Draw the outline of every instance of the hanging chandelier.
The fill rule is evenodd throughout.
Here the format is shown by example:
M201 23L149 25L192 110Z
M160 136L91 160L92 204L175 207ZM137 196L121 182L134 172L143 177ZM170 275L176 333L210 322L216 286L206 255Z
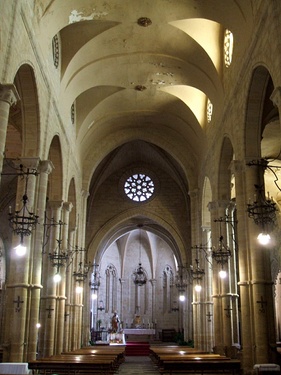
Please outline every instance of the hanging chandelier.
M189 274L188 276L187 268L181 265L182 266L178 266L178 270L176 274L175 281L175 285L179 292L180 293L181 293L185 292L188 284Z
M23 238L26 236L30 236L32 232L36 227L38 223L39 216L35 214L32 210L28 208L28 200L27 191L29 175L37 176L38 174L36 169L25 168L21 163L18 169L10 165L14 169L18 172L1 173L4 175L17 175L21 178L25 180L24 192L21 200L22 204L21 208L19 210L16 206L16 210L12 213L11 205L9 208L9 212L8 216L9 224L14 234L20 236L20 244L23 245Z
M265 196L264 187L265 186L261 185L255 184L256 193L253 201L249 200L247 207L248 216L254 220L255 224L261 227L261 233L259 233L258 238L259 242L263 245L269 244L270 239L269 232L273 229L276 219L276 210L277 212L276 204L270 196L268 191L267 197ZM259 160L254 160L247 164L249 166L255 166L261 168L263 172L267 169L271 171L275 178L274 182L279 191L281 191L280 187L278 183L278 177L274 170L275 169L280 169L280 166L269 166L269 161L265 159L261 159Z
M214 246L212 252L212 257L216 262L217 264L221 265L221 269L219 273L219 274L221 278L225 278L226 276L226 272L224 268L225 265L228 264L229 259L231 256L231 251L229 247L229 246L224 243L224 238L222 234L221 225L222 222L227 223L231 223L231 220L230 222L227 216L224 218L220 218L213 221L221 223L220 224L218 247L217 250Z
M65 267L69 259L69 255L68 251L63 251L61 247L62 245L62 226L66 224L64 223L60 220L56 222L53 217L50 221L50 225L46 223L46 214L45 216L45 220L44 227L48 226L49 228L52 226L59 226L59 237L60 238L56 239L57 244L57 247L51 252L48 255L49 258L53 267L56 268L56 273L54 277L54 281L59 282L61 279L60 272L60 268Z
M201 279L202 281L204 274L205 276L205 272L203 268L200 268L199 261L199 260L197 257L195 260L196 264L195 269L192 265L191 268L191 274L192 278L195 283L195 290L198 292L200 292L202 288L201 283Z
M141 261L141 249L142 243L141 239L142 239L141 233L141 229L142 225L139 225L139 233L140 237L139 248L139 264L136 270L133 274L133 280L135 285L140 286L145 285L147 281L147 277L145 272L142 266Z
M100 286L100 273L98 269L99 265L94 262L93 265L93 270L91 282L89 284L91 288L94 292L94 293L97 292Z

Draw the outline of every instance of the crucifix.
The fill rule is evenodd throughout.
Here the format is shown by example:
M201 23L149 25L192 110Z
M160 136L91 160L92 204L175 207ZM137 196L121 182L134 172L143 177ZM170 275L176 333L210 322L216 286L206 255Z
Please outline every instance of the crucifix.
M223 310L227 311L226 314L227 317L230 317L231 316L230 313L232 309L233 308L230 308L229 304L228 307Z
M20 305L22 303L23 303L25 302L20 300L20 296L19 296L16 298L18 299L12 302L17 304L17 305L15 309L16 312L19 312L21 310Z
M208 322L211 322L211 318L212 314L211 315L210 310L206 315L208 319Z
M261 295L261 300L259 301L255 301L260 304L260 308L259 311L263 313L264 311L265 313L265 307L263 306L267 304L267 301L264 301L262 296Z
M53 309L55 308L51 308L50 304L49 307L45 310L48 311L48 316L46 317L51 318L51 311L55 310Z

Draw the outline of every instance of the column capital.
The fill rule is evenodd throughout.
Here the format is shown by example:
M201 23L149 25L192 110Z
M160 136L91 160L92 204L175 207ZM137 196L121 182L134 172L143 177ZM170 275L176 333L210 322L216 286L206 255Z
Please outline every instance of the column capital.
M20 159L20 162L25 168L37 170L40 160L40 158L36 158L24 157Z
M6 102L11 106L17 103L20 99L20 97L14 84L0 84L0 101L2 101Z
M73 208L73 204L70 202L64 202L63 205L63 209L66 211L71 212L72 208Z
M45 161L40 161L39 170L39 171L43 173L50 174L54 168L54 167L53 163L49 160L43 160Z
M275 88L272 93L270 97L270 99L273 103L276 106L281 109L280 106L281 108L281 87L279 86Z
M222 208L224 209L228 207L230 203L230 200L219 200L211 202L208 203L208 207L209 211L212 211L217 209Z
M48 201L48 206L52 209L61 209L63 204L63 201Z
M81 192L82 197L87 199L90 194L88 193L90 192L84 189L82 189Z

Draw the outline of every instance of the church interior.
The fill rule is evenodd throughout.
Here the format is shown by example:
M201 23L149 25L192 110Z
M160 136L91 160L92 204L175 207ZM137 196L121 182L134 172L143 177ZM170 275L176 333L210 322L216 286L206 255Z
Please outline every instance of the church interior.
M196 349L240 360L242 374L252 374L256 364L281 364L281 87L281 1L275 0L0 0L0 272L0 338L1 360L6 363L24 363L110 340L116 344L123 340L147 338L155 343L176 342L176 338Z

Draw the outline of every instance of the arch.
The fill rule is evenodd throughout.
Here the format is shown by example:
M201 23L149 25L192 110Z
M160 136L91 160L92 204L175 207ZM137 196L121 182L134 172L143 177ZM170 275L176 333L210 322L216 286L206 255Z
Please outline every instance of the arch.
M217 185L218 187L218 198L221 200L230 200L231 194L231 173L230 164L233 159L233 149L232 144L229 138L225 137L222 144L221 153L219 163L219 173L218 171L219 180Z
M210 220L210 212L208 208L208 205L211 201L212 203L212 191L210 181L208 177L207 178L206 176L203 184L202 203L201 212L202 210L202 227L205 228L210 228L211 225Z
M61 200L63 193L63 167L61 147L60 141L58 136L54 136L50 146L48 160L52 161L54 166L52 174L50 174L48 182L48 199L53 200Z
M77 220L76 215L77 210L76 203L76 191L74 178L72 178L69 185L68 196L68 202L72 203L73 207L70 213L69 220L69 228L70 230L76 227L76 222Z
M167 242L173 251L179 264L185 264L188 255L185 251L186 247L183 240L179 235L176 230L161 218L150 212L136 208L120 214L109 221L96 233L89 243L88 248L89 260L96 259L96 262L99 262L106 248L118 238L125 233L131 231L132 229L136 229L136 222L145 223L143 228L156 234Z
M263 129L262 128L262 121L265 96L266 98L267 87L270 77L268 70L263 66L258 66L253 72L248 94L246 111L245 126L245 154L246 158L261 158L261 148L260 146Z
M16 107L18 110L15 117L13 116L15 126L21 134L22 147L21 156L28 157L34 157L40 155L40 124L38 95L34 72L31 66L27 64L23 64L19 69L15 77L14 82L20 97L20 103L18 103Z

